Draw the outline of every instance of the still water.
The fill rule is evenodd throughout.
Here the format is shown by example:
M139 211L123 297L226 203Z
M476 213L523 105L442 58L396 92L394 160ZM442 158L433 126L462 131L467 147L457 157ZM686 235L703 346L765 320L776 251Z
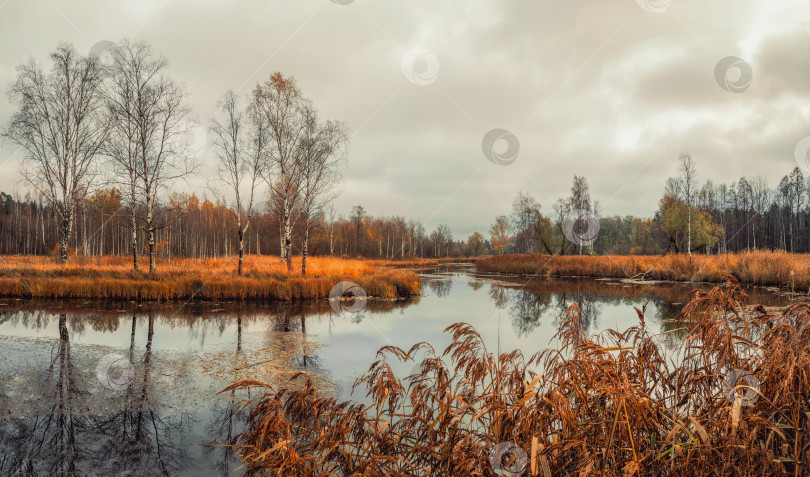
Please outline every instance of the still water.
M622 330L639 323L634 307L646 306L645 321L652 332L667 332L693 286L672 284L642 285L591 279L533 279L476 274L470 266L453 265L423 272L423 297L409 301L370 301L361 312L335 313L326 301L293 305L177 304L142 308L133 304L103 305L96 303L32 302L10 299L0 300L0 475L70 475L189 476L241 474L229 444L244 425L244 414L236 404L257 394L217 393L234 382L247 378L282 386L301 370L307 372L321 388L344 399L365 400L362 389L351 392L353 380L368 369L378 349L389 344L407 349L424 340L440 352L451 342L444 329L455 322L469 322L480 332L489 351L520 349L527 355L555 345L552 338L570 303L580 304L582 325L589 334L612 328ZM789 298L769 290L750 289L752 301L773 306L788 304ZM662 337L665 348L677 345L678 332ZM403 376L414 368L402 365Z

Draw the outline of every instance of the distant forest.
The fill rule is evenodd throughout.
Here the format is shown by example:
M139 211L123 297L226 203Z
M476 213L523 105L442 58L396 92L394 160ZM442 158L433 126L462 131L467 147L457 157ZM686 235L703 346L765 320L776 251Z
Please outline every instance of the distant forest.
M764 177L742 178L730 184L715 184L710 179L699 185L695 161L687 154L681 154L678 163L678 175L666 180L663 194L652 219L629 216L600 217L598 201L592 201L586 178L575 176L570 197L559 199L553 204L551 214L544 215L540 206L529 194L518 192L510 215L499 216L491 228L487 249L495 253L544 253L555 254L642 255L676 253L692 253L715 254L756 250L783 250L794 253L810 252L810 182L797 167L782 178L776 189L771 189Z
M345 216L328 207L315 216L310 228L309 249L311 254L385 258L470 256L505 253L594 254L603 255L686 253L689 249L689 222L691 214L691 252L712 254L753 250L783 250L799 253L810 252L810 183L797 167L772 190L763 178L743 178L730 184L703 183L699 188L692 188L688 198L683 178L668 178L654 218L627 216L600 217L598 201L592 201L586 178L575 176L571 196L557 200L547 212L528 192L518 192L510 214L497 217L487 233L475 232L465 240L454 240L450 227L442 224L428 232L421 222L398 216L370 216L360 204ZM238 253L236 217L225 204L191 194L173 192L156 205L156 254L161 257L217 258ZM131 212L116 187L96 190L77 202L76 225L70 240L71 252L86 255L131 254ZM59 254L59 234L54 209L41 199L19 198L0 192L0 254ZM245 253L280 256L283 242L283 214L279 207L271 207L255 215L244 236ZM566 236L566 218L572 210L588 211L598 223L598 233L592 241ZM300 255L304 233L303 224L293 211L292 252ZM582 216L568 226L583 236L594 224ZM138 244L146 245L144 229L138 229ZM144 214L143 206L136 208L136 217Z

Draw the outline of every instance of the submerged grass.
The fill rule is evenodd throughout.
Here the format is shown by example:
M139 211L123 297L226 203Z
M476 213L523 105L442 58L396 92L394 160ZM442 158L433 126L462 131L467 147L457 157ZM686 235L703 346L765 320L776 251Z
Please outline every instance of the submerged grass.
M236 258L203 260L185 259L158 260L156 273L132 270L130 261L125 257L75 257L65 266L48 257L4 257L0 263L0 296L59 299L97 299L147 301L198 299L203 300L280 300L285 301L328 297L331 287L344 279L359 284L371 298L401 298L419 295L420 278L413 272L388 268L376 262L326 257L311 257L307 259L308 275L299 275L301 257L294 259L294 273L287 273L285 263L279 257L251 256L245 257L244 276L236 275Z
M734 254L712 255L693 255L692 259L682 254L673 254L662 256L555 256L535 254L525 255L503 255L480 258L476 261L477 271L544 276L580 276L614 278L631 278L644 274L646 279L661 280L723 282L726 275L730 275L743 284L786 287L805 292L810 288L810 254L793 254L781 251L758 251Z
M810 471L810 306L798 303L776 312L757 305L747 305L747 296L731 276L726 283L707 292L696 290L679 318L684 338L675 355L665 356L661 342L646 326L643 309L636 308L640 323L624 332L610 331L587 337L580 327L579 308L572 304L556 335L559 349L547 349L527 357L519 351L493 355L470 324L458 323L447 328L453 341L439 356L427 342L405 350L390 346L380 349L368 372L356 381L355 388L366 389L370 406L341 401L322 393L302 375L303 388L281 388L250 380L238 382L223 391L259 388L263 393L259 400L243 403L249 413L248 428L238 437L238 448L248 475L364 476L575 475L808 475ZM393 371L394 362L410 361L424 354L418 373L402 378ZM757 391L746 386L754 377L761 383Z

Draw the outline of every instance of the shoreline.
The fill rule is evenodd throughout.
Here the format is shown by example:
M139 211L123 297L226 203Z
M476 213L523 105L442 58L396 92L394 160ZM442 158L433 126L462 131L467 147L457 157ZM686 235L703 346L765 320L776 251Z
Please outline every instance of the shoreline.
M760 251L736 254L716 255L694 255L691 264L687 255L646 256L554 256L537 254L525 255L503 255L483 257L476 260L476 272L481 273L492 273L527 278L534 276L548 278L585 278L599 280L620 280L626 283L641 284L664 283L679 283L717 285L727 282L725 276L731 276L742 285L776 289L782 292L798 296L806 296L810 287L810 255Z
M166 303L199 302L294 302L328 299L333 286L343 281L353 282L361 287L370 299L377 300L405 299L420 296L421 278L413 271L391 267L375 261L316 257L308 258L307 263L311 274L287 273L282 260L276 257L254 257L246 257L246 272L241 276L236 275L235 258L208 260L181 259L159 263L156 272L134 271L124 257L92 257L62 266L56 265L46 257L14 257L16 263L5 260L6 267L0 268L0 298L79 300L91 300L103 302ZM300 257L298 267L293 269L300 272Z

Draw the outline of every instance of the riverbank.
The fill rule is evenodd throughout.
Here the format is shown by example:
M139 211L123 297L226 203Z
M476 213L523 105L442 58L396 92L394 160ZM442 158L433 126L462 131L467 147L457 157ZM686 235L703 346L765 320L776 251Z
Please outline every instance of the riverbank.
M781 252L758 251L745 253L720 255L693 255L692 260L686 255L646 256L555 256L535 254L527 255L502 255L479 258L476 262L476 271L534 276L555 277L580 277L659 280L686 282L700 282L723 283L727 274L733 277L741 284L779 287L806 293L810 287L810 255Z
M141 263L142 270L133 271L129 257L72 257L68 264L62 265L52 258L35 256L0 257L0 296L7 297L60 299L96 299L138 301L209 300L289 301L327 298L333 286L342 281L351 281L361 286L369 297L385 299L407 298L419 295L420 277L412 271L395 269L377 261L333 258L329 257L307 257L307 276L300 275L301 257L293 259L293 273L287 272L285 263L279 257L259 256L245 256L243 276L236 275L237 257L202 260L188 259L158 259L155 274L143 270L147 264Z

